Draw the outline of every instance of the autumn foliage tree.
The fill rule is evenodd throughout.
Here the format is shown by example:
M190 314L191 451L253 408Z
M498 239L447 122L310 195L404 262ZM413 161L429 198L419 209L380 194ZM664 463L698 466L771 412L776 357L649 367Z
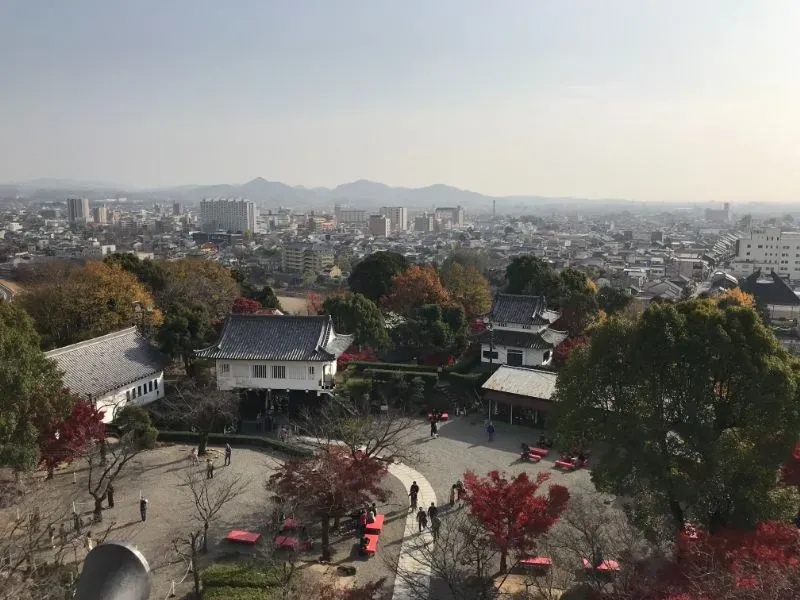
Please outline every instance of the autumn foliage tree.
M403 272L399 273L394 277L391 292L382 301L382 306L385 310L390 311L406 316L412 316L417 309L425 305L433 304L442 306L450 303L452 294L443 286L436 269L432 266L413 266Z
M570 354L576 349L585 346L589 340L588 336L577 336L579 337L569 338L554 349L553 360L556 365L563 365L569 357Z
M549 478L549 473L540 472L534 481L525 472L508 479L505 474L495 470L488 473L487 477L480 477L471 472L464 473L464 482L470 514L479 520L500 554L500 572L506 572L508 555L513 552L521 556L528 553L535 547L535 539L553 526L567 505L570 495L564 486L550 485L546 495L536 494Z
M322 529L321 538L322 560L327 561L331 559L330 538L331 519L337 520L373 500L384 500L386 495L380 484L387 468L385 462L373 457L352 454L344 447L332 445L326 447L310 458L286 461L270 479L270 485L284 501L290 503L320 521Z
M261 303L255 300L243 297L236 297L233 303L232 310L232 314L252 314L262 309Z
M464 266L457 262L445 263L441 271L441 279L444 286L451 294L454 300L462 305L468 318L472 318L487 313L491 307L492 299L488 281L475 266L471 265Z
M47 470L47 479L52 478L55 468L62 463L70 463L76 458L82 455L89 444L102 442L105 437L105 426L103 422L103 412L91 405L88 401L81 399L75 399L70 412L66 418L52 420L44 426L39 428L39 440L40 462Z

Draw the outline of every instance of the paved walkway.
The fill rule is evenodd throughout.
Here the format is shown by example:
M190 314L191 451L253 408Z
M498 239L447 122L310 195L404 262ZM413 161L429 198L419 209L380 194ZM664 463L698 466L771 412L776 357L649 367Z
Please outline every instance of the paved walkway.
M431 572L429 566L421 563L416 547L421 538L424 543L432 542L431 534L429 528L419 534L415 511L409 511L405 526L403 541L398 562L398 571L405 573L415 573L417 586L409 585L409 582L400 577L396 576L392 600L412 600L416 597L412 590L422 585L430 587ZM390 474L399 479L408 493L414 480L419 487L418 506L425 508L432 503L437 504L436 495L431 485L423 475L409 466L402 464L391 464L388 469Z

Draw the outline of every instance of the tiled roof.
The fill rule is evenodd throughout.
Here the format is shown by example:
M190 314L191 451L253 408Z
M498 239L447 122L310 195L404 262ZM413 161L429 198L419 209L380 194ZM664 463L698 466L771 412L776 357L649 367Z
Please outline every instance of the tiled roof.
M556 373L528 368L503 365L496 370L486 382L482 385L482 389L546 400L550 400L555 389L557 377Z
M59 369L64 372L64 383L73 393L84 396L91 395L96 398L136 381L161 372L167 363L166 358L159 352L138 332L135 326L117 332L47 352L46 356L56 361Z
M753 295L758 302L769 305L776 305L793 306L800 305L800 300L784 280L778 275L774 271L770 273L769 281L761 281L761 271L758 270L740 282L740 286L742 290Z
M498 293L495 297L490 314L491 320L495 322L510 323L529 325L547 325L558 319L558 314L547 310L546 299L542 296L519 295Z
M519 348L536 349L553 349L566 339L567 335L566 333L548 329L540 333L501 330L495 329L493 333L489 331L485 331L478 337L478 341L482 344L488 344L492 343L497 346L503 346Z
M282 361L328 361L336 359L352 344L353 336L336 334L330 316L243 315L229 315L217 345L194 352L197 357L212 359Z

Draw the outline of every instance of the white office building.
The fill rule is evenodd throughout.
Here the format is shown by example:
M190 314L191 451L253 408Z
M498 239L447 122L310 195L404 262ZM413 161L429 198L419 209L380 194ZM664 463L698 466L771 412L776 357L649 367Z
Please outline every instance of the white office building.
M203 199L200 204L201 229L205 232L214 232L221 231L237 233L255 232L258 218L258 210L254 202L241 198L215 198L213 199Z
M745 277L759 270L765 274L773 271L782 278L794 281L800 281L800 232L783 232L778 228L767 228L753 231L738 239L736 257L731 263L730 268L731 273L738 277Z
M391 228L392 232L404 231L408 231L408 212L406 207L381 207L380 214L386 217L390 220Z
M67 205L68 221L71 223L86 223L92 220L92 215L90 211L88 198L67 198Z

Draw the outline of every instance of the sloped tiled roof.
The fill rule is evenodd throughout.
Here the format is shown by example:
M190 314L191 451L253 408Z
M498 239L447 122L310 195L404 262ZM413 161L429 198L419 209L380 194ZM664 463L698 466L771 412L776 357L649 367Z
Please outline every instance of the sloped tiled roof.
M96 398L136 381L161 372L167 363L167 359L139 334L135 326L117 332L47 352L45 356L54 360L60 370L64 372L63 382L74 393L85 397L90 394Z
M281 361L328 361L336 359L352 344L353 336L336 334L330 316L243 315L230 315L226 321L220 338L216 345L194 352L197 357L213 359Z
M546 400L550 400L556 386L557 374L552 372L529 368L504 365L496 370L486 382L482 385L482 389Z
M540 333L502 330L495 329L493 333L489 331L485 331L478 337L478 341L482 344L493 344L497 346L502 346L531 349L553 349L566 339L567 335L566 333L548 329Z
M495 297L490 316L493 321L529 325L547 325L558 319L558 314L547 310L546 299L542 296L521 295L498 293Z
M759 269L739 283L742 290L753 295L758 302L769 305L776 305L793 306L800 305L800 300L784 280L773 271L766 281L761 280L761 271Z

